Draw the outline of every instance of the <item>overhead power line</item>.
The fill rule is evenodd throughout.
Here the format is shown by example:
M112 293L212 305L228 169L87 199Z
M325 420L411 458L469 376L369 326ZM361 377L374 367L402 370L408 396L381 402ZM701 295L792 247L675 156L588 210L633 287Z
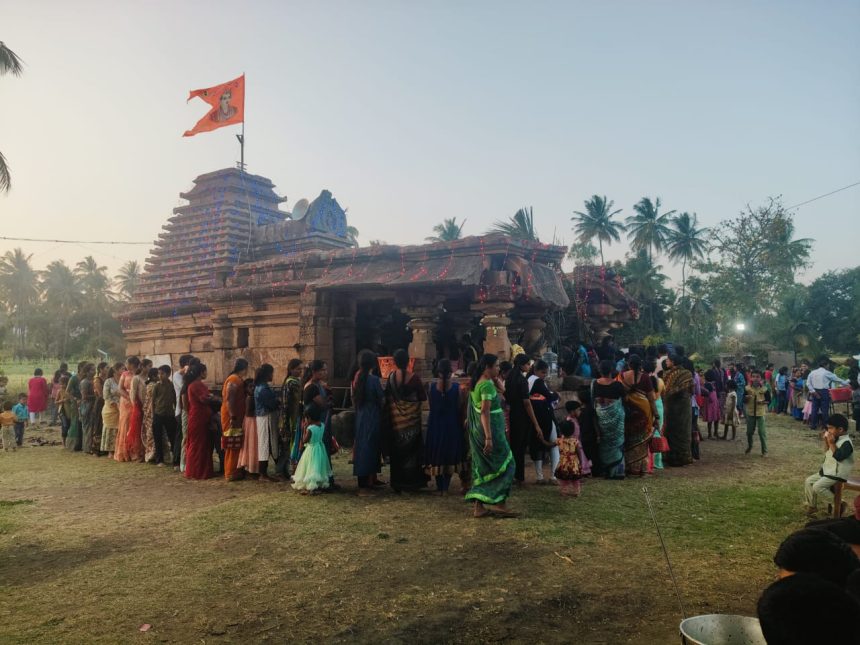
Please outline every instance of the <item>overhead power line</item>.
M787 208L786 210L791 210L810 203L829 196L840 192L856 186L860 185L860 181L859 181L843 187L821 195L800 203Z
M85 240L72 240L50 239L36 238L14 237L0 236L0 240L11 241L40 242L44 242L62 244L91 244L114 245L151 245L153 242L123 241L107 241Z

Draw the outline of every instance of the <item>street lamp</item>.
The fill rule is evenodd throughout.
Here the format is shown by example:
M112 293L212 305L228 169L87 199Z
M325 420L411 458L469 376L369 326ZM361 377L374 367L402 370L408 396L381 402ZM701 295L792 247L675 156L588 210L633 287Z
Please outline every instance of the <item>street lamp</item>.
M743 346L742 348L743 333L745 330L745 323L741 322L736 322L735 327L738 333L738 353L743 360Z

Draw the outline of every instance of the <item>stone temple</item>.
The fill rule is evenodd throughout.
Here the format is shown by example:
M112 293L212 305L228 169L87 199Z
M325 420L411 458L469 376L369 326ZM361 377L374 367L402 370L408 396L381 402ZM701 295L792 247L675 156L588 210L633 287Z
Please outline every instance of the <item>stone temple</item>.
M289 358L322 359L328 363L330 384L345 386L358 351L368 347L384 356L406 346L416 362L415 370L427 374L434 360L444 356L463 363L466 345L509 358L512 338L533 350L541 346L549 315L571 305L560 266L567 248L493 235L422 245L354 247L348 235L346 213L328 190L309 203L300 201L287 213L270 179L231 168L200 175L191 190L179 195L189 203L175 208L151 250L136 298L121 317L128 352L176 365L179 354L193 353L207 364L209 382L222 382L237 357L246 357L254 368L267 361L276 367L276 382L281 382Z

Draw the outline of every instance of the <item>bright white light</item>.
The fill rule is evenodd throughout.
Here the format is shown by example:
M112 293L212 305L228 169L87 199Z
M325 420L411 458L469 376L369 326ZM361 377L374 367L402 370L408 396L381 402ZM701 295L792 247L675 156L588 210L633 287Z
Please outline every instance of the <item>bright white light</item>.
M744 331L745 329L745 324L741 322L737 322L739 323L736 323L736 330L740 332Z

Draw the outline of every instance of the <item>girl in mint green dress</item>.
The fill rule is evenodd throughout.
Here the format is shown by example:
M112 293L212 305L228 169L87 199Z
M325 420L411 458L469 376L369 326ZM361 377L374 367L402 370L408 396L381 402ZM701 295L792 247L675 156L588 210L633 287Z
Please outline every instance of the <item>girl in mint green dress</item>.
M305 417L306 427L303 441L305 446L295 470L293 477L293 488L301 491L305 494L329 488L332 472L327 450L323 442L324 427L321 422L322 410L315 404L309 404L305 410Z

